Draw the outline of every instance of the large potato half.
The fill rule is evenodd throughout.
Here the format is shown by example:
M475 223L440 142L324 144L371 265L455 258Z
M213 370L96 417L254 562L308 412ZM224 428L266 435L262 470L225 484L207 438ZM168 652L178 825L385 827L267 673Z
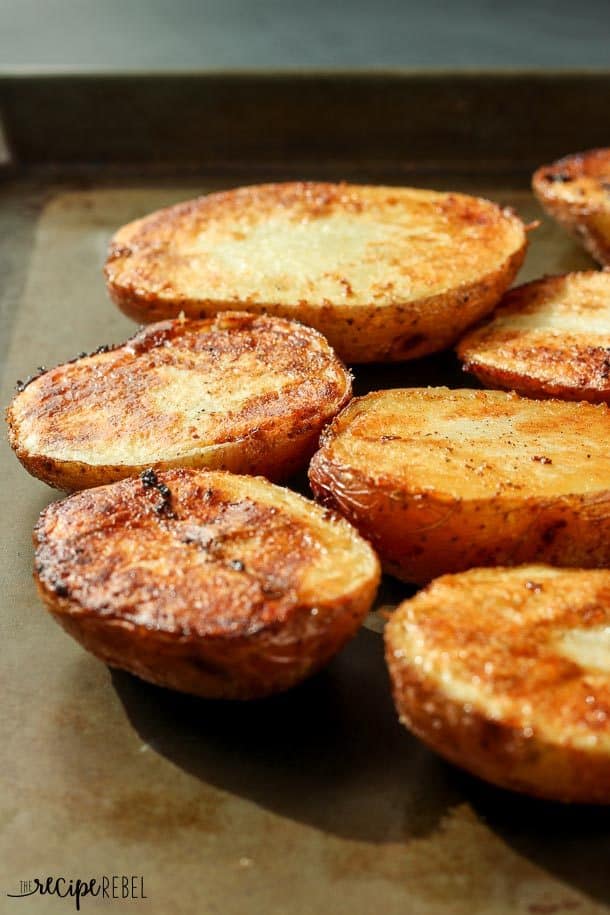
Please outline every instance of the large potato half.
M407 581L424 582L441 574L486 565L511 565L537 560L563 566L596 567L610 565L610 462L608 458L610 415L607 406L549 400L536 401L503 392L430 388L380 391L355 400L328 427L310 466L310 481L317 499L343 513L376 548L388 571Z
M561 570L539 565L514 568L479 569L442 577L397 609L385 629L386 654L396 705L402 722L431 747L452 762L498 785L544 798L571 802L610 803L610 571Z
M610 402L610 271L585 271L544 278L518 287L508 293L490 319L464 337L457 346L457 352L465 368L487 386L509 389L533 397L558 397L564 399Z
M233 313L202 321L177 319L148 326L127 342L75 360L48 371L23 386L7 411L11 445L28 471L51 485L68 491L115 481L154 465L155 469L188 466L262 474L273 479L283 479L303 467L316 447L321 429L351 397L351 377L323 337L312 329L280 318Z
M533 190L544 209L581 242L591 255L602 265L610 265L610 148L601 148L567 156L549 165L542 166L533 175Z
M307 499L262 479L221 472L179 469L157 474L149 469L142 476L82 492L50 505L42 514L35 531L35 576L42 599L57 621L85 647L111 666L122 668L152 683L203 696L230 698L251 698L286 689L324 665L358 629L372 602L380 576L376 554L345 520L333 516Z
M513 280L524 258L526 239L523 223L511 212L487 200L461 194L402 188L320 183L286 183L247 187L201 197L160 211L123 227L113 237L105 270L110 295L124 312L145 323L180 314L198 318L235 308L295 318L320 330L343 359L350 363L412 359L452 345L467 327L491 310Z

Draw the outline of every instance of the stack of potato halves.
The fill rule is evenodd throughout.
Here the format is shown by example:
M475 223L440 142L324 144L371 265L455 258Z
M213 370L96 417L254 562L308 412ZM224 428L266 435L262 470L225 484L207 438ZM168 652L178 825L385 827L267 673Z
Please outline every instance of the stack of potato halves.
M400 721L445 758L500 786L563 801L610 803L610 275L596 270L542 279L508 291L526 255L526 228L513 212L473 196L416 189L292 182L250 187L210 195L160 211L119 229L112 241L105 271L110 295L122 310L145 324L133 337L22 381L7 414L12 447L28 471L53 486L77 492L43 510L35 531L35 577L44 603L65 629L102 660L154 683L206 697L248 699L287 689L325 664L358 631L375 598L381 567L401 580L426 587L394 611L385 629L386 655ZM583 241L600 262L610 262L610 151L597 150L538 170L533 187L544 207ZM465 368L489 389L432 387L383 390L353 400L350 364L409 360L455 346ZM315 502L281 485L307 467Z

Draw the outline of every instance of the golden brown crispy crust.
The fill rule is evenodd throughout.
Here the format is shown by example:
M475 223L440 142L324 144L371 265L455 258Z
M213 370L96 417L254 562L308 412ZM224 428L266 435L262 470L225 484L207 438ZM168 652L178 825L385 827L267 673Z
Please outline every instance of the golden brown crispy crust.
M601 148L567 156L549 165L543 166L534 173L532 183L534 192L545 210L581 242L591 255L602 265L610 265L610 148Z
M485 385L513 390L531 397L556 397L600 403L610 401L610 271L584 271L560 276L547 277L515 288L506 295L490 320L466 335L455 348L466 370L473 373Z
M402 723L438 752L452 762L495 784L543 798L582 803L610 803L610 666L600 667L592 645L610 625L610 571L556 570L545 566L528 566L512 569L472 570L456 576L444 576L398 608L385 629L386 655L396 704Z
M310 328L280 318L229 313L202 322L177 319L148 326L122 345L65 364L40 375L17 394L7 412L11 446L28 471L53 486L70 491L115 481L151 466L161 470L180 465L263 474L275 480L285 478L302 468L316 447L320 430L351 397L351 377L322 336Z
M184 313L195 318L234 308L294 317L321 331L346 362L392 361L415 358L451 345L468 326L490 311L514 278L524 258L526 246L524 226L514 214L480 198L404 188L305 182L254 186L209 195L158 212L121 228L112 241L105 269L109 293L119 307L136 320L147 322Z
M326 430L308 471L315 498L346 516L374 546L387 570L405 581L424 582L447 572L456 572L476 566L515 565L536 560L563 566L599 567L610 564L610 470L606 456L610 421L607 406L557 401L535 401L496 391L465 391L437 388L381 391L353 400Z
M108 663L157 684L203 696L233 698L251 698L286 689L324 665L358 629L373 600L379 579L379 566L373 551L348 524L300 496L258 478L210 471L174 470L156 474L150 470L140 477L82 492L53 504L42 513L34 534L36 548L35 577L41 597L58 622L89 650Z

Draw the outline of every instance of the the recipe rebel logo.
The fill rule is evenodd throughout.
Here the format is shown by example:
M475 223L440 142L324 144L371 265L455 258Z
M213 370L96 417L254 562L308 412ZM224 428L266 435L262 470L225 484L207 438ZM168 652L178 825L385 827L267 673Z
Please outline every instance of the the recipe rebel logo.
M144 877L140 875L103 875L95 877L85 878L68 878L61 876L36 877L19 881L18 891L6 893L8 897L15 899L38 896L52 896L73 901L77 911L81 911L81 904L87 897L111 900L124 900L147 899L144 886Z

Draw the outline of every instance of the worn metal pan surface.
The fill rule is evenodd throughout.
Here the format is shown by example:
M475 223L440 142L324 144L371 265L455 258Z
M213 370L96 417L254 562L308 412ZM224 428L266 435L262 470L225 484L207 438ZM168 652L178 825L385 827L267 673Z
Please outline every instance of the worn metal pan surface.
M39 606L31 576L31 530L38 513L56 494L24 473L2 439L2 555L2 812L0 910L51 913L68 911L74 902L50 896L13 899L22 881L54 875L69 878L122 874L143 876L146 899L116 900L115 906L155 913L289 913L465 915L610 911L610 819L605 811L565 808L513 796L482 784L441 762L398 725L391 702L376 617L322 675L281 697L247 705L204 702L161 690L107 669L64 635ZM107 342L122 340L134 327L107 300L100 272L108 239L117 225L160 206L215 188L264 179L326 177L414 184L473 191L514 206L526 221L543 217L527 188L530 168L561 153L609 142L603 115L610 108L610 74L431 74L197 75L109 77L7 74L0 79L0 102L5 146L0 181L0 298L2 309L3 404L9 401L16 378ZM424 383L465 383L451 355L410 364L356 370L356 390ZM592 265L587 256L546 219L533 237L522 279ZM379 603L392 605L409 591L388 578ZM82 909L97 911L104 902L84 899Z

